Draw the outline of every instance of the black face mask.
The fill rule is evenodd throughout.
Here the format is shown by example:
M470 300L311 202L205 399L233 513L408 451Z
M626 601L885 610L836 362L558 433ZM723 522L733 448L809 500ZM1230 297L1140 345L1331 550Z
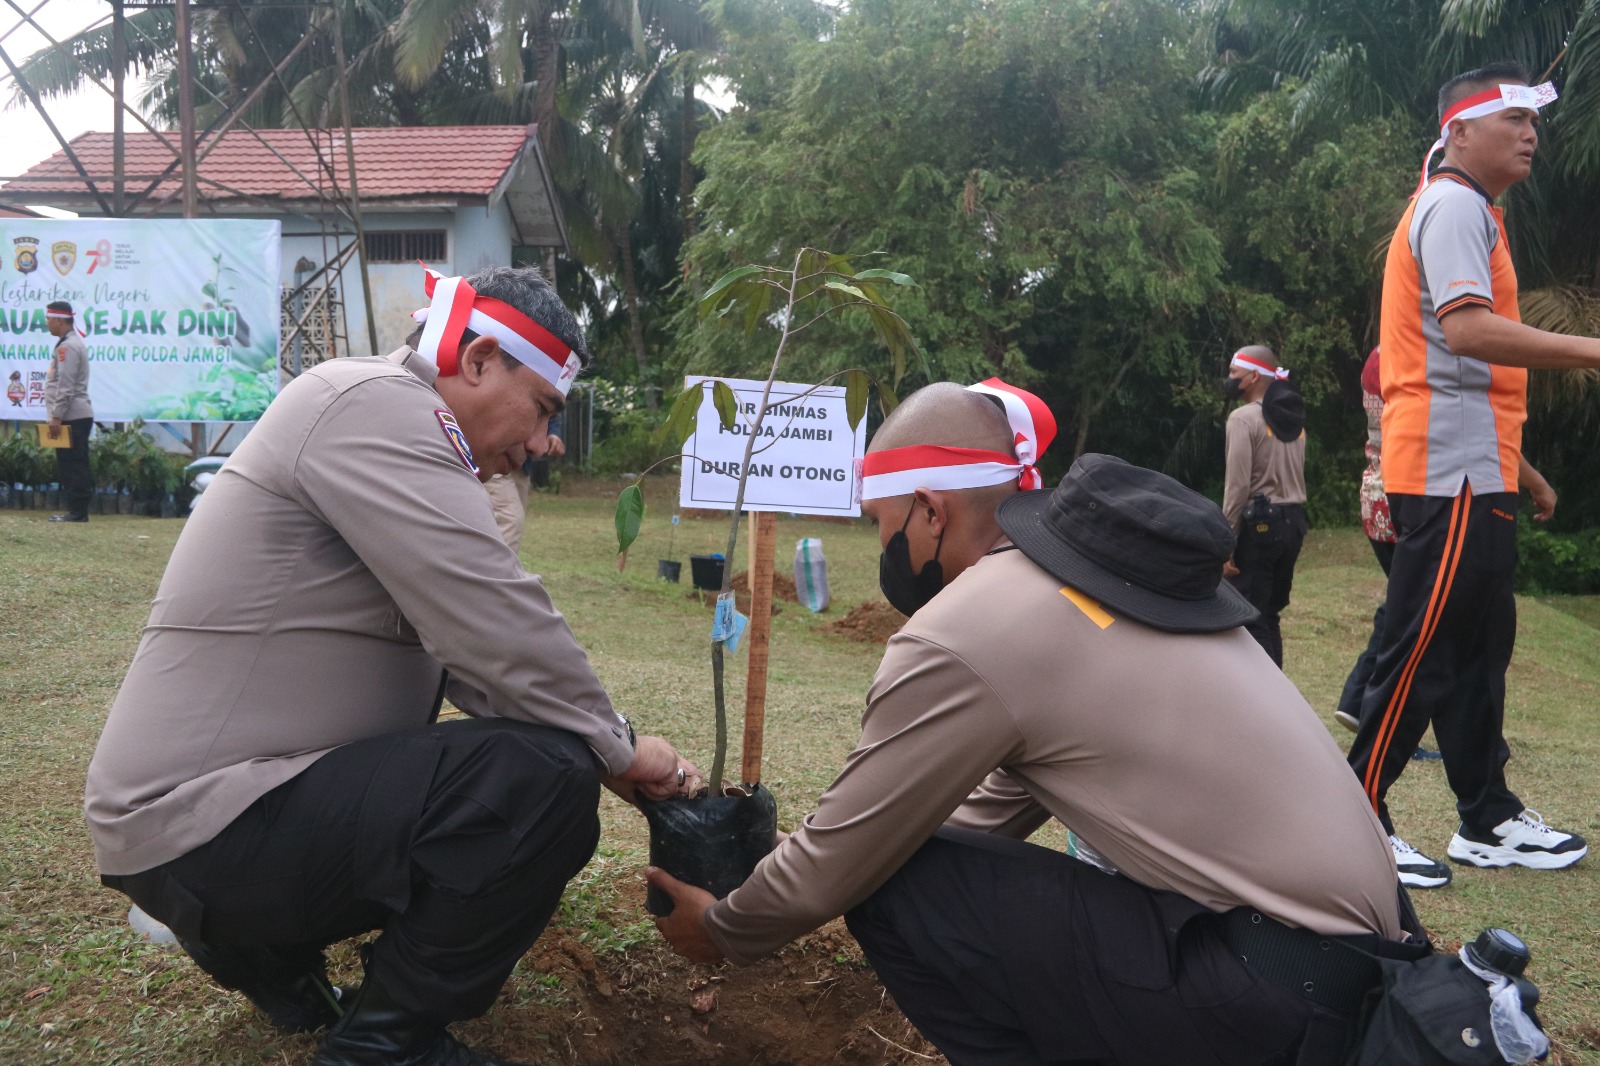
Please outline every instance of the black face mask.
M1222 392L1225 399L1230 402L1240 399L1243 394L1243 382L1239 379L1230 377L1225 379L1222 384Z
M913 573L908 540L905 531L916 506L914 501L901 530L892 535L880 558L880 589L890 604L901 613L909 617L935 597L943 587L942 565L937 560L942 547L943 532L940 535L934 558L924 565L920 573Z

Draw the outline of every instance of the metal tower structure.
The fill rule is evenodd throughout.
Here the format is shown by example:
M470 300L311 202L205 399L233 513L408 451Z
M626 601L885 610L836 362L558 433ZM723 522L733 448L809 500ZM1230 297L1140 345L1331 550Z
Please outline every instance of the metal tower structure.
M282 292L283 324L282 351L296 353L284 372L299 373L303 348L331 355L347 331L342 300L344 269L353 257L358 262L371 350L377 351L376 326L364 247L365 238L354 149L348 75L341 20L335 0L145 0L109 0L110 12L80 30L73 38L110 23L112 52L110 85L83 68L83 78L111 98L113 121L112 173L91 173L52 118L46 102L5 47L5 37L26 24L69 61L79 62L68 47L42 27L36 17L52 0L41 0L29 10L16 0L0 0L22 20L0 38L0 60L6 68L0 86L10 81L38 112L78 176L61 180L86 187L106 217L155 216L180 198L182 218L198 217L201 187L214 187L236 199L255 199L199 173L199 165L228 132L235 129L252 135L301 180L318 207L312 221L321 228L324 263L296 273L294 286ZM174 13L179 119L178 130L157 130L124 96L129 29L144 34L125 17L129 9L170 8ZM240 44L258 51L271 70L230 105L194 76L192 12L205 8L233 10L248 33ZM282 156L244 119L248 111L273 84L288 98L292 115L312 146L317 166L308 175ZM334 95L319 116L306 116L293 101L283 75L295 58L318 44L331 49L335 74ZM309 11L308 31L286 54L274 57L246 14L250 9L295 8ZM127 174L125 162L125 129L129 117L171 152L172 159L159 174ZM219 110L204 128L196 128L195 88L208 95ZM198 454L205 450L203 425L192 425L190 447ZM335 169L335 153L343 151L347 180L342 183ZM177 174L180 180L176 188L160 196L157 191ZM336 99L339 124L328 122ZM169 42L145 39L147 44L163 49ZM267 207L282 211L282 205L258 201Z

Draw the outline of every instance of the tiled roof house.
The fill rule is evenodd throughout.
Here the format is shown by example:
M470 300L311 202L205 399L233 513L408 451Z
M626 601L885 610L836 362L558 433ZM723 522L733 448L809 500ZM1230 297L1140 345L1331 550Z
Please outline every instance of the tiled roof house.
M360 128L351 131L366 241L365 247L381 354L397 346L413 325L406 316L423 302L419 259L448 274L465 274L490 265L543 261L545 251L566 246L564 222L533 125L458 127ZM276 218L282 222L282 284L290 289L353 239L353 228L325 198L348 184L347 154L342 130L317 131L315 142L301 129L234 130L209 145L202 140L198 174L199 217ZM126 133L124 144L124 189L129 199L157 185L133 216L169 217L180 215L181 175L173 165L177 134ZM65 152L58 152L0 188L0 198L9 204L46 206L98 217L106 213ZM108 203L112 200L113 136L91 131L72 140L71 148ZM357 263L343 269L349 355L370 355Z

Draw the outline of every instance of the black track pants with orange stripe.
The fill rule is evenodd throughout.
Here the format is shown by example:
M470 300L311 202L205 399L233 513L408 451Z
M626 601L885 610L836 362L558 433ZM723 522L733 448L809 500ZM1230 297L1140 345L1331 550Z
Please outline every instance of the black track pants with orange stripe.
M1393 494L1387 497L1398 535L1389 581L1384 630L1373 673L1363 697L1360 727L1348 759L1387 830L1395 831L1384 800L1388 789L1405 768L1428 726L1432 724L1461 819L1469 829L1488 830L1523 810L1522 804L1505 783L1504 768L1509 756L1502 731L1506 672L1514 645L1516 626L1513 580L1516 561L1516 493L1473 495L1466 485L1458 498Z

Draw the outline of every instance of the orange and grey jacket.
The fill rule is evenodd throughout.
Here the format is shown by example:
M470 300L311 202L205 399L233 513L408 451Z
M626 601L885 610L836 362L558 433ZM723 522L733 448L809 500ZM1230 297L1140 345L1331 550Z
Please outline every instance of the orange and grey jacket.
M1443 317L1464 307L1480 306L1518 322L1517 281L1500 210L1469 176L1450 168L1441 168L1403 213L1388 250L1381 311L1382 469L1387 493L1453 497L1468 483L1475 494L1516 491L1521 447L1521 428L1526 416L1526 371L1457 355L1448 346L1440 323Z

